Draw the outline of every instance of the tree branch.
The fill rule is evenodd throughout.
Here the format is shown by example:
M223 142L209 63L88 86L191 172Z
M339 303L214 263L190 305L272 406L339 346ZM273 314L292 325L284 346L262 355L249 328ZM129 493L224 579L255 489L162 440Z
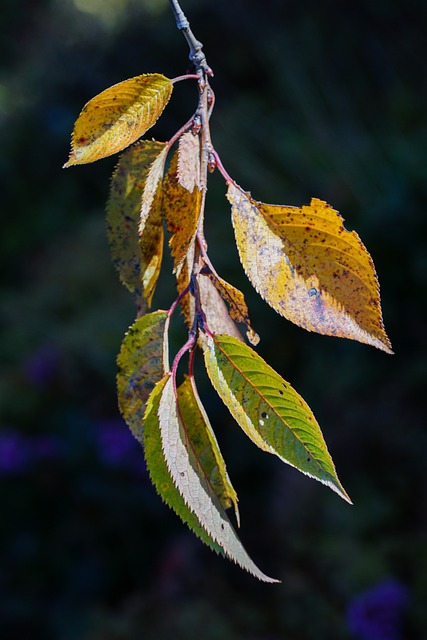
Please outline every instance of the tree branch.
M209 76L213 76L213 72L208 65L204 54L202 50L203 46L202 43L197 40L191 30L189 22L182 10L179 4L178 0L170 0L170 4L176 21L177 27L183 34L188 44L190 51L189 57L198 72L200 71Z

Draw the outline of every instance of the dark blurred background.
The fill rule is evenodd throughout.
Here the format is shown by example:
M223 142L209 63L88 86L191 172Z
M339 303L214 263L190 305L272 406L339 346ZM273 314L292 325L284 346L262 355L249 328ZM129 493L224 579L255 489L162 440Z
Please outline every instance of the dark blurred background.
M188 65L186 42L178 32L166 0L2 0L0 11L1 242L0 449L0 636L2 640L155 640L198 638L209 640L415 640L424 638L427 621L427 514L425 401L427 324L426 319L426 183L427 137L425 64L427 4L422 0L298 0L184 0L183 6L212 66L217 103L212 122L213 141L229 173L259 201L300 205L317 196L331 203L359 233L373 257L380 277L385 324L397 355L389 356L364 345L307 333L279 317L259 299L245 279L235 249L223 181L214 173L208 195L207 230L211 258L220 274L245 292L254 325L261 336L259 351L307 400L319 421L343 483L355 503L352 508L327 489L260 451L242 434L201 375L200 389L240 498L243 542L261 568L284 582L279 586L263 585L205 548L158 498L147 477L142 452L118 414L115 392L115 359L123 335L135 316L133 302L113 272L104 231L104 205L115 157L63 172L73 123L85 101L112 84L143 72L161 72L170 77L184 74ZM167 140L192 114L197 96L192 83L181 83L152 135ZM174 297L171 264L167 260L153 308L168 307ZM172 337L172 348L179 346L178 329Z

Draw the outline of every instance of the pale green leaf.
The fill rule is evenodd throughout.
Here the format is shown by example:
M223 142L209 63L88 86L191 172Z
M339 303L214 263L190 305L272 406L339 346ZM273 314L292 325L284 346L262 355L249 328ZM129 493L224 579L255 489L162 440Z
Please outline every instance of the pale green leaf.
M64 167L92 162L121 151L134 142L153 126L169 101L173 87L172 81L160 74L145 74L121 82L107 89L96 96L85 105L74 126L70 156Z
M204 472L199 460L196 456L188 436L187 425L183 423L181 411L176 401L172 376L164 385L158 412L163 452L169 472L178 490L188 507L197 517L200 523L214 541L221 546L228 557L259 579L266 582L277 582L260 571L247 554L236 534L224 510Z
M206 476L222 506L226 509L233 505L238 523L239 523L238 501L236 493L230 481L220 449L208 417L200 400L195 383L194 377L186 377L177 390L182 422L186 425L188 437L192 444L193 448Z
M207 347L204 352L207 371L215 389L245 433L262 449L277 456L303 473L324 483L349 502L351 502L338 479L332 459L328 451L319 426L309 407L297 392L250 347L227 335L216 335L207 337Z
M166 311L157 311L145 315L137 320L130 328L125 336L117 359L118 367L117 381L119 408L125 420L136 439L142 442L143 426L143 419L147 399L154 387L169 368L168 359L168 347L166 335L168 322Z
M212 539L201 525L198 519L185 503L184 499L177 489L166 464L162 448L158 413L160 400L165 384L169 380L169 376L164 376L157 384L148 398L144 421L143 441L145 458L150 478L158 493L164 501L201 540L215 551L223 556L224 553L220 546Z

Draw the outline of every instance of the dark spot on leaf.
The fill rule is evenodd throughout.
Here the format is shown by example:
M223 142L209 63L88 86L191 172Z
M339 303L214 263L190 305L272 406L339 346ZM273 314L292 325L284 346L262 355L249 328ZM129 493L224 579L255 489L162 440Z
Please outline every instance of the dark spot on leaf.
M225 528L223 523L221 523L221 529L224 530L224 528Z
M262 412L261 417L264 419L268 417L268 414L266 412Z
M309 457L305 460L308 462L312 461L311 460L311 458Z
M315 288L313 287L309 289L308 292L309 297L317 296L318 294L318 290Z
M279 390L279 394L282 395L283 395L284 392L281 390Z
M185 476L185 472L180 472L180 474L183 478Z

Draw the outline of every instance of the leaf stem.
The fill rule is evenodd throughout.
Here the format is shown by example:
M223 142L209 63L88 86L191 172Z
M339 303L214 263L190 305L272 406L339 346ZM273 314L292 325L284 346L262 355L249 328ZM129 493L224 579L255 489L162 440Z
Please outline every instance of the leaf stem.
M195 115L195 114L193 114L193 116L177 131L167 143L167 146L169 150L184 132L185 133L193 124Z
M208 65L204 54L202 50L203 46L202 43L197 40L191 30L189 22L181 8L178 0L170 0L170 4L176 21L177 27L183 34L186 40L190 50L189 58L194 65L197 71L205 74L209 76L213 76L213 71Z
M181 292L171 306L168 312L168 318L170 319L175 310L177 306L181 301L183 297L187 294L190 289L190 284L188 284L185 289Z
M231 183L234 184L235 182L228 173L224 167L218 154L215 149L212 149L211 152L215 159L217 167L227 183Z
M174 78L171 80L172 84L186 80L190 79L194 79L198 80L200 79L200 75L198 74L186 74Z

